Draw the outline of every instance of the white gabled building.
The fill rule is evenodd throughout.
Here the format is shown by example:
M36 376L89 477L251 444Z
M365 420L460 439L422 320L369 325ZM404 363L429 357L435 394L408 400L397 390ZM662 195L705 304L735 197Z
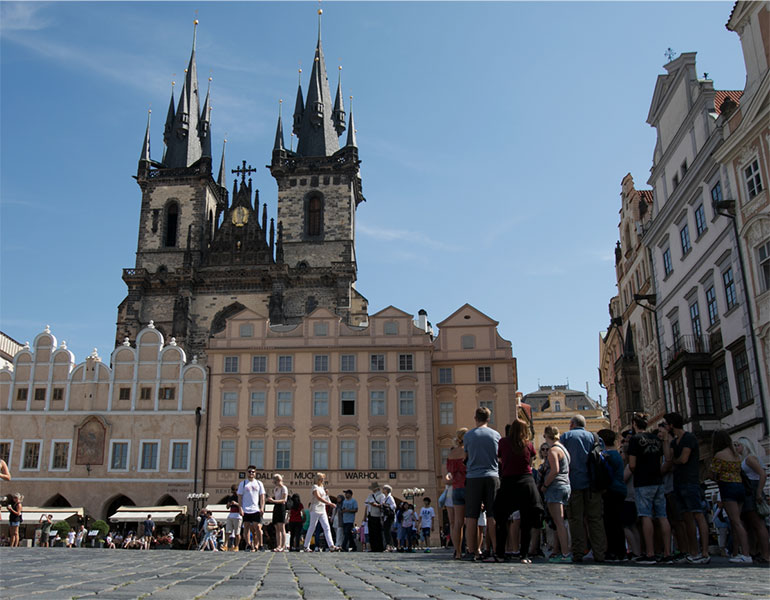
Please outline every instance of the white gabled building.
M666 73L658 76L647 121L658 132L649 182L653 189L653 219L642 240L651 253L656 305L656 313L667 408L683 414L687 428L700 438L704 460L710 453L711 431L724 427L737 437L746 437L756 445L765 434L756 362L752 358L754 350L750 332L745 289L735 232L731 218L719 208L726 185L724 175L713 156L722 143L722 118L717 98L729 97L738 105L741 92L716 92L712 80L697 77L695 53L685 53L665 65Z

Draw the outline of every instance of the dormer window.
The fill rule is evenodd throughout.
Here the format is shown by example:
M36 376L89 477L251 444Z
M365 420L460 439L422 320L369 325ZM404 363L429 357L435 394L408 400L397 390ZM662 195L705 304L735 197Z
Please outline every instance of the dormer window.
M324 104L321 102L315 102L313 106L313 120L314 124L320 126L322 122L324 114Z

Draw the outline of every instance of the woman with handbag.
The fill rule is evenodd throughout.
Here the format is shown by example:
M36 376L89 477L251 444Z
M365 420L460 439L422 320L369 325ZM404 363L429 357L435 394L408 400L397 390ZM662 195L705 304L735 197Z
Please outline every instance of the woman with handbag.
M744 458L741 463L742 474L746 491L746 496L741 513L741 517L746 525L747 533L755 539L758 548L760 562L767 563L770 559L770 542L767 529L763 519L768 515L768 507L762 495L767 477L759 462L758 458L750 452L749 448L745 442L739 440L734 443L735 451Z
M721 499L728 516L733 533L734 541L733 556L728 560L734 563L751 564L753 561L749 553L748 536L740 517L742 507L746 498L746 491L742 480L741 457L736 451L730 436L726 430L722 429L714 431L712 439L712 454L713 458L711 464L712 477L718 483Z

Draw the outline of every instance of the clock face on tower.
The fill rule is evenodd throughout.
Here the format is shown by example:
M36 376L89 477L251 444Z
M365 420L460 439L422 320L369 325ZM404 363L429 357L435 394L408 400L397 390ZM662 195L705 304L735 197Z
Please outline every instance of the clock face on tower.
M246 208L241 206L242 207L236 207L232 212L232 223L237 227L243 227L248 221L249 216L249 212Z

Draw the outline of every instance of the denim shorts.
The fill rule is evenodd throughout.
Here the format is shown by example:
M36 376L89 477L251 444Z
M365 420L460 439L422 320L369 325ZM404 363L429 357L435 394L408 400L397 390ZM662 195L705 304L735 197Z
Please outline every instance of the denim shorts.
M675 485L675 492L678 504L682 512L687 513L703 513L701 485L690 483Z
M552 484L545 489L544 499L546 503L558 503L564 505L568 505L571 490L570 486Z
M465 487L461 488L452 488L452 500L453 506L465 506Z
M745 500L745 488L742 482L727 482L719 481L718 483L721 499L723 501L734 501L742 504Z
M647 486L636 487L635 490L637 513L639 517L643 517L666 518L666 506L664 490L663 484Z

